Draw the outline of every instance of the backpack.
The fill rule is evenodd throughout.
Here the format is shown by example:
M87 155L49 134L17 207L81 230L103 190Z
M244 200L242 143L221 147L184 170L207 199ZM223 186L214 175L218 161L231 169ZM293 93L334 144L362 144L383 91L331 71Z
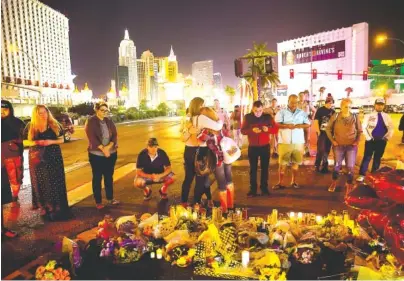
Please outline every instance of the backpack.
M336 122L339 115L339 111L338 113L337 111L336 116L332 124L332 134L334 137L334 130L335 122ZM355 127L356 129L356 134L359 130L359 129L357 125L357 114L353 113L352 114L354 118Z

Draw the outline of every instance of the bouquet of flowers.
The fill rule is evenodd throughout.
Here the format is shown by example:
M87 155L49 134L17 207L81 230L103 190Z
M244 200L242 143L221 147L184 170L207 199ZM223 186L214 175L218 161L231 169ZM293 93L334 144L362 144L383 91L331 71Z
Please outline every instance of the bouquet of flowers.
M71 280L70 274L68 270L64 269L61 267L57 267L57 263L55 260L51 260L44 266L39 266L36 271L35 276L36 280Z

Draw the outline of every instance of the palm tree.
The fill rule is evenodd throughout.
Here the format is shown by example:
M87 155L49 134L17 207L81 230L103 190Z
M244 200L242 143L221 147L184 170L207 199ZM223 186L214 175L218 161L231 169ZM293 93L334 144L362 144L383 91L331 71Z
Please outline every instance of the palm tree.
M271 86L273 87L280 84L278 73L274 72L270 74L266 74L265 69L265 58L258 58L254 60L254 66L252 66L252 59L249 60L250 65L248 74L247 72L246 75L251 77L246 77L246 80L251 84L253 83L254 79L253 75L258 78L259 77L258 84L259 82L259 88L262 89ZM278 53L272 52L267 49L267 43L259 43L253 42L253 49L247 49L248 53L243 57L246 58L261 56L269 56L276 57Z
M350 97L351 92L353 92L353 88L352 87L348 87L344 90L347 92L347 98L351 98Z
M228 85L224 88L226 89L224 90L226 94L230 97L230 103L233 104L233 99L236 93L236 90L232 87Z

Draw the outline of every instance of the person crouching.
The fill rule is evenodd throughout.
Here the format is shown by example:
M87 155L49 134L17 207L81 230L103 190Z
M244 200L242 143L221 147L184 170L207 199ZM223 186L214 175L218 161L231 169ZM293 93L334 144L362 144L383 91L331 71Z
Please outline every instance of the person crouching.
M146 201L151 199L152 191L150 185L155 184L161 183L163 184L159 191L161 199L165 200L165 199L169 198L167 196L168 187L175 182L175 176L172 170L170 161L168 156L164 150L160 149L156 138L150 138L147 143L147 147L140 152L137 159L137 175L134 181L134 186L143 190L144 196L144 200Z

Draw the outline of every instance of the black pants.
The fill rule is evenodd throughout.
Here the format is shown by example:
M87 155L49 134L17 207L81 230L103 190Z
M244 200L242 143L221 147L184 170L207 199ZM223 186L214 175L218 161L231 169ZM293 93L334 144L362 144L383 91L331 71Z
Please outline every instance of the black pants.
M198 147L194 147L186 146L184 153L184 161L185 177L182 185L181 198L181 203L187 203L192 182L196 176L196 180L194 194L194 203L200 203L202 196L205 192L205 185L206 177L197 176L195 172L195 157Z
M317 152L315 164L316 167L321 168L327 169L328 167L328 158L331 148L332 144L327 135L325 131L321 131L319 137L318 135L317 148Z
M89 153L89 161L91 165L93 178L92 177L92 182L93 194L96 204L102 203L101 184L102 178L104 175L104 179L105 191L107 200L113 200L113 177L115 164L117 160L117 153L111 154L109 158L103 157L105 156L100 156Z
M269 144L267 145L258 147L256 146L248 146L248 155L250 167L250 191L255 192L257 191L257 179L258 161L260 157L261 169L261 183L260 187L262 191L267 191L268 187L268 174L270 155L270 148Z
M360 168L360 175L364 176L366 173L368 169L368 167L373 156L373 163L371 171L372 173L379 169L381 161L381 159L384 153L387 143L387 141L383 140L371 140L365 142L365 149L364 154Z

